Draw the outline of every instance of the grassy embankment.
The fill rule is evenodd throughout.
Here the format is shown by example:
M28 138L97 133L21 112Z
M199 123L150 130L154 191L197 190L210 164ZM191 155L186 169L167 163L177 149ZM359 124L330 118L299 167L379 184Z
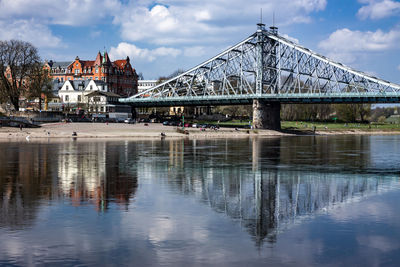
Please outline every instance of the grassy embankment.
M374 123L369 124L367 123L349 123L317 122L312 122L290 121L282 121L281 124L283 130L297 130L312 131L315 125L317 131L347 131L351 130L368 131L400 131L400 124ZM199 124L208 124L219 125L222 127L243 127L249 125L248 121L246 122L241 122L238 120L234 120L232 121L216 123L218 122L199 122Z
M315 125L317 131L346 131L350 130L369 131L400 131L400 124L382 124L374 123L370 124L366 123L334 123L312 122L304 122L282 121L282 129L287 129L308 130L312 130Z

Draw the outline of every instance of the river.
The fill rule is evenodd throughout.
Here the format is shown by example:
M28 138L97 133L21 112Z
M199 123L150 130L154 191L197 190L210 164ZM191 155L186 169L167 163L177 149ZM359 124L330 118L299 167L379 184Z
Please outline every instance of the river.
M202 140L99 140L91 141L71 140L44 140L36 142L0 142L0 266L97 266L101 265L156 266L263 266L267 265L294 266L355 266L400 266L400 136L306 136L294 137Z

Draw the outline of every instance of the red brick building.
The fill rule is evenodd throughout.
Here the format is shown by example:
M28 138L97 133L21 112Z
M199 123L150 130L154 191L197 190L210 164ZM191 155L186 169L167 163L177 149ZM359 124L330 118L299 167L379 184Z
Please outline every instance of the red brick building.
M72 62L54 62L52 61L46 62L46 67L49 68L51 77L56 81L63 83L68 80L101 80L108 84L109 91L124 96L130 96L137 93L138 81L138 76L135 70L131 65L129 57L121 60L116 60L112 63L107 52L102 55L99 51L96 58L94 61L86 60L82 60L78 57Z

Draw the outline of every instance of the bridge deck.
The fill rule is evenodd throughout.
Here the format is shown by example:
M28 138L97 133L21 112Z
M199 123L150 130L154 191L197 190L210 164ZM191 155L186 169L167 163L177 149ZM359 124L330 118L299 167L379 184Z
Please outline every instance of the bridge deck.
M120 99L120 102L132 105L136 107L152 107L175 106L195 106L218 105L235 105L252 104L254 99L262 99L266 101L286 103L318 104L325 103L329 104L342 103L400 103L400 93L383 93L367 93L325 94L280 94L258 95L254 94L248 95L207 96L185 97L170 97L148 98L132 98Z

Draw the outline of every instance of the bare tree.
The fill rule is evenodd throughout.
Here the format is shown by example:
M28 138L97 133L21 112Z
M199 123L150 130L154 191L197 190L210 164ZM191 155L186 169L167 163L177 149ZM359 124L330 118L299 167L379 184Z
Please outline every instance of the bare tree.
M43 64L41 63L37 63L33 65L32 70L29 76L29 83L28 87L29 89L26 96L29 98L38 98L39 100L39 108L41 111L42 103L42 97L48 98L47 97L52 97L52 80L49 74L49 69L45 68Z
M33 70L34 65L41 61L40 60L37 49L30 43L18 40L12 40L10 41L0 41L0 92L7 100L11 102L17 111L19 108L19 97L25 93L26 86L29 81L29 77Z

